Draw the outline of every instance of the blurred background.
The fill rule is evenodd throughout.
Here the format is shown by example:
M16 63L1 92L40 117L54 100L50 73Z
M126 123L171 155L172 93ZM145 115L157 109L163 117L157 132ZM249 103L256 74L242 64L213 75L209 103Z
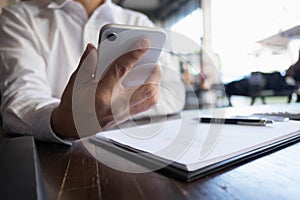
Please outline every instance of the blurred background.
M226 95L220 86L245 77L254 72L270 73L275 71L285 76L286 70L298 60L300 45L300 24L299 0L225 0L114 0L112 1L124 7L145 13L158 26L180 33L195 43L197 48L193 45L182 52L177 52L190 61L188 62L177 59L176 62L179 71L183 76L184 82L188 85L192 86L193 90L196 94L196 99L191 98L186 100L188 105L196 104L202 107L208 105L220 107L223 106L228 106L228 99L226 99ZM249 104L250 100L245 97L236 97L237 100L232 99L232 105L238 105ZM286 102L284 95L283 97L275 97L267 102L269 103ZM18 2L17 0L1 0L0 7ZM297 94L293 94L292 101L296 101ZM190 95L187 89L187 98ZM211 91L208 95L206 91ZM214 90L214 94L210 93Z

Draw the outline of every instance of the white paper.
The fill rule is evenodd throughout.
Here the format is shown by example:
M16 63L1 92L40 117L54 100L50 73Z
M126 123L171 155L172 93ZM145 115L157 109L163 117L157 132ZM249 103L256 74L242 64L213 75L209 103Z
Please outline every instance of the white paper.
M221 124L207 124L201 123L191 118L185 118L148 125L104 132L96 134L96 138L100 139L106 138L114 142L138 152L147 152L165 160L174 161L173 165L184 170L193 171L201 168L242 154L256 149L282 140L299 134L300 126L300 121L277 122L269 126L253 126Z

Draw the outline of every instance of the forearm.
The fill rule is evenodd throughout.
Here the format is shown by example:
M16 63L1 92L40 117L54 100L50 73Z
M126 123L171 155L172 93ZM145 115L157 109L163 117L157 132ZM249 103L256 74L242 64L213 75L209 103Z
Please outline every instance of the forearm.
M8 98L8 97L4 95L1 113L2 113L3 127L8 134L12 133L22 135L32 135L35 139L40 140L60 143L69 144L68 142L64 141L56 136L53 131L51 125L50 121L52 113L59 103L59 100L54 98L45 99L41 99L27 98L23 96L21 97L17 95L12 98Z

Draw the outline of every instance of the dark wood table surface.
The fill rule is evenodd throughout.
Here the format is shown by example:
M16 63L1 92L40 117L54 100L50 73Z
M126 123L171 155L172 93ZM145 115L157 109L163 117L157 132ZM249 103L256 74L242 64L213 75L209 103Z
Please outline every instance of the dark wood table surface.
M109 167L103 164L93 157L82 143L88 144L87 140L75 141L71 147L67 147L63 145L41 142L37 142L37 150L41 168L42 174L44 178L46 191L49 199L130 199L152 199L156 200L163 199L300 199L300 141L286 147L253 160L227 168L189 183L182 182L157 172L150 172L138 174L122 172Z

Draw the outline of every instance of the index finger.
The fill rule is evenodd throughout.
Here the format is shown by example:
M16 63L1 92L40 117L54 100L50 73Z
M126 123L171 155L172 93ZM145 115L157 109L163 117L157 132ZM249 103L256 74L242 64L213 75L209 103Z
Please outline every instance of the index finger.
M142 39L136 44L132 50L122 55L118 58L110 65L108 70L101 81L107 85L107 87L112 88L114 87L116 83L120 80L129 72L139 59L143 56L150 46L150 41L147 39Z

